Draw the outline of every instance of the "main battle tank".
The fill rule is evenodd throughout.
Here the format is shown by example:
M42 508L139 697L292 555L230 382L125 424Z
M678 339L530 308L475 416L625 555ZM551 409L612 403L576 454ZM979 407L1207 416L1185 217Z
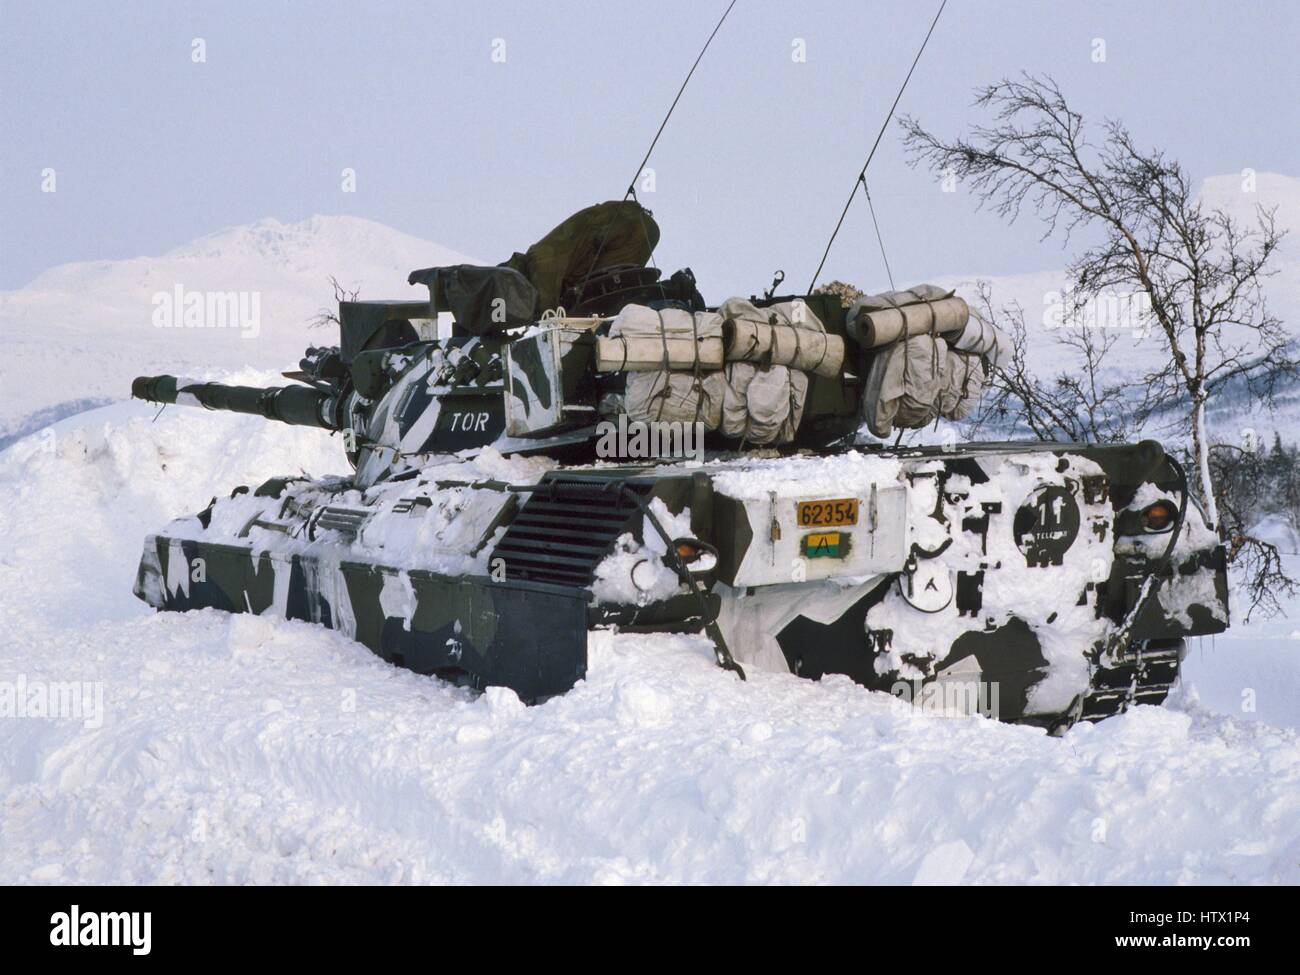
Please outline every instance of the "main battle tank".
M326 478L280 477L235 490L147 538L134 592L157 609L268 613L339 629L394 664L476 687L506 685L531 704L565 692L586 674L588 630L707 632L720 665L742 676L753 666L815 678L836 673L920 707L981 713L1058 730L1164 698L1177 677L1187 637L1224 631L1228 623L1224 550L1202 519L1179 463L1158 444L990 443L912 447L858 443L862 429L879 436L969 411L998 353L999 337L952 293L926 287L862 299L847 309L834 294L772 295L706 305L688 268L666 278L646 265L660 234L647 210L630 201L589 207L501 266L415 270L409 282L428 288L427 301L341 301L339 345L309 349L287 386L260 389L162 376L135 379L134 397L244 413L338 432L354 473ZM451 313L450 334L439 334L439 313Z

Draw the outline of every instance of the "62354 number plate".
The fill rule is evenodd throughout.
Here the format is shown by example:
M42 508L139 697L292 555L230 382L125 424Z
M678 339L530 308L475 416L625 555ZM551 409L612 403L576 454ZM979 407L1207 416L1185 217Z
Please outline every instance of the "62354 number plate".
M813 501L802 501L797 503L797 522L800 527L830 527L849 526L857 524L859 501L854 498Z

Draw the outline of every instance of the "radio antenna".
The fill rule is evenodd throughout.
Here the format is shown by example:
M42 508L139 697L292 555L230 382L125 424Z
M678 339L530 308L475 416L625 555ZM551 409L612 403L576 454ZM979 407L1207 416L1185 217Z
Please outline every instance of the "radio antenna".
M646 236L649 259L653 264L653 248L650 244L649 232L644 219L645 209L636 197L635 188L636 182L644 170L670 118L695 71L727 17L736 4L736 0L731 0L688 72L626 190L623 198L624 202L630 198L635 201L640 209L640 224ZM596 254L579 287L579 294L585 293L587 283L598 264L614 220L612 213L606 224L596 250Z
M848 197L807 290L810 295L824 266L836 236L841 228L849 208L856 194L859 182L866 188L865 178L867 170L898 105L946 5L947 0L942 0L938 10L884 121L861 170L855 180Z
M735 5L736 0L732 0L715 26L687 74L672 103L634 175L624 196L624 200L635 195L634 189L637 178L641 175L653 152L668 122L692 76L727 17Z

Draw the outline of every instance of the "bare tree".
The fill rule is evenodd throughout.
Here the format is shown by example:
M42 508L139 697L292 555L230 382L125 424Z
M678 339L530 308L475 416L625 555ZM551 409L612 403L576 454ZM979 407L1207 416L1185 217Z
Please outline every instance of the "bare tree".
M976 282L976 314L999 327L1012 343L990 374L987 391L970 423L974 434L991 427L1000 428L1017 427L1029 430L1038 439L1048 441L1111 442L1129 440L1144 411L1116 409L1115 404L1126 395L1126 383L1107 364L1107 357L1120 337L1114 332L1098 332L1092 329L1057 331L1055 340L1067 353L1065 360L1077 363L1077 369L1059 371L1053 376L1045 376L1028 364L1028 333L1024 320L1024 311L1018 302L994 307L990 285L985 280Z
M1254 443L1247 448L1221 443L1213 445L1210 456L1221 517L1221 532L1227 543L1229 560L1240 570L1248 603L1245 620L1249 621L1255 610L1262 610L1266 616L1274 616L1281 610L1280 597L1291 597L1300 592L1300 584L1286 573L1278 546L1251 530L1265 512L1294 514L1287 496L1288 482L1294 480L1294 473L1267 461ZM1286 461L1286 453L1279 440L1276 450Z
M1069 108L1054 80L1027 75L980 89L975 104L994 113L993 124L975 126L968 136L946 141L924 129L914 118L902 120L912 161L967 182L984 205L1013 222L1028 203L1046 225L1045 238L1060 230L1067 240L1076 229L1100 233L1101 242L1084 250L1067 267L1075 306L1122 288L1144 295L1167 354L1139 380L1149 409L1178 408L1191 438L1198 488L1212 525L1218 525L1205 407L1215 390L1230 381L1245 381L1252 395L1269 404L1280 381L1300 374L1286 331L1266 307L1262 283L1273 271L1267 267L1284 234L1275 227L1275 211L1257 208L1255 226L1246 229L1222 209L1207 210L1193 196L1191 183L1179 164L1157 150L1141 150L1123 124L1109 119L1102 124L1100 142L1090 141L1081 115Z
M340 324L338 313L338 303L345 301L355 301L359 295L359 288L349 289L343 286L335 276L330 275L328 279L333 289L334 303L331 308L323 308L309 321L309 327L313 328L336 327Z

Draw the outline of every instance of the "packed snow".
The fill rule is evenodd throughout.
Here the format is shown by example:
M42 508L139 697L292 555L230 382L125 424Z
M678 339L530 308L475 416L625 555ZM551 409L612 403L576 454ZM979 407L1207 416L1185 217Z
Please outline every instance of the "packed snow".
M675 572L664 561L668 546L654 529L648 517L643 517L641 534L644 541L637 541L629 531L616 539L613 549L596 567L591 592L597 602L640 606L667 599L687 590ZM674 516L662 501L657 498L650 501L650 509L671 540L691 536L691 518L689 506Z
M129 593L143 535L223 491L279 473L342 473L343 447L324 433L201 411L121 404L84 413L0 451L0 627L0 705L22 685L28 704L75 683L80 709L0 719L0 882L600 882L1197 883L1300 882L1300 619L1247 626L1192 647L1184 686L1169 707L1147 708L1053 739L1036 729L918 712L838 677L817 682L754 670L746 683L717 668L702 637L592 634L588 677L565 696L528 709L503 688L480 696L388 665L357 644L309 624L210 612L154 614Z

